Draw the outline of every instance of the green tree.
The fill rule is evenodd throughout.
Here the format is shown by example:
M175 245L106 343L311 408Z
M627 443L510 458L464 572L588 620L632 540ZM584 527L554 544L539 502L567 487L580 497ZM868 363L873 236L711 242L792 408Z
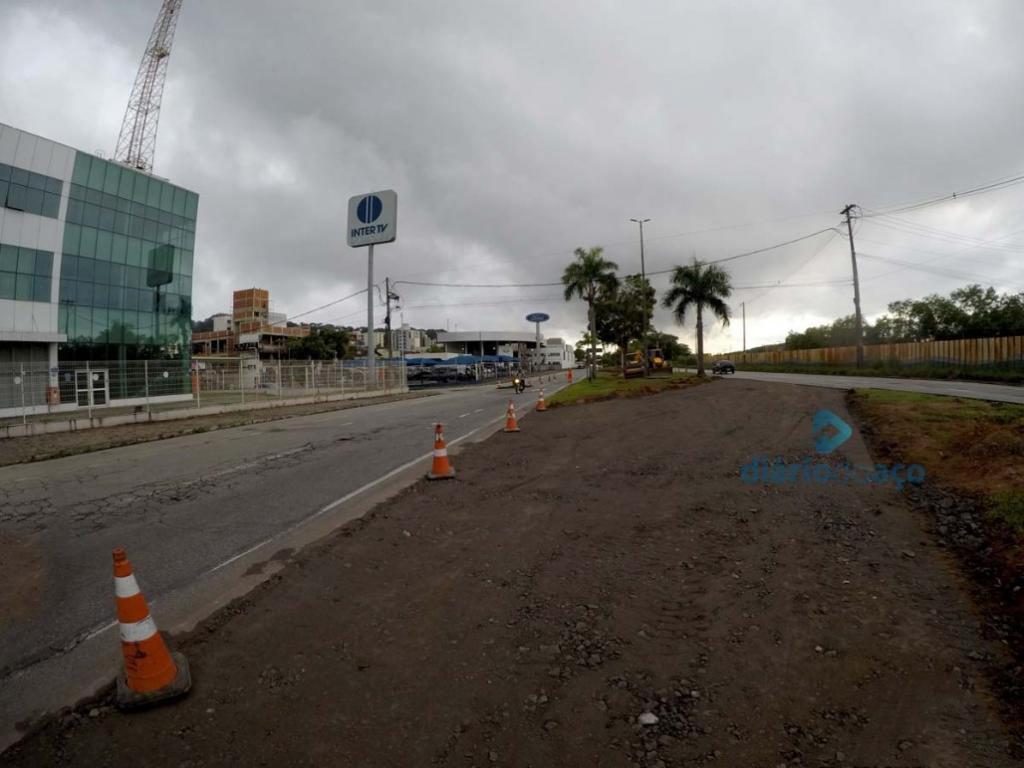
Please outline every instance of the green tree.
M692 354L690 349L687 344L679 342L678 336L650 329L648 337L650 347L660 349L667 360L679 360L688 357Z
M588 354L588 350L593 346L592 342L593 338L588 330L584 330L581 339L575 343L574 356L577 362L585 362L589 359Z
M332 325L311 325L309 336L292 338L288 340L289 357L296 359L326 360L346 358L352 356L350 337L347 331Z
M672 309L677 320L682 325L689 309L694 310L696 317L697 361L698 376L705 377L703 343L703 313L706 308L725 325L729 325L730 311L725 301L731 294L731 284L729 274L717 265L704 265L694 259L692 264L685 266L677 266L672 273L671 286L663 299L663 306Z
M604 292L599 296L596 307L598 340L618 345L623 376L626 368L625 357L632 341L642 341L645 315L649 321L652 314L656 299L654 289L647 283L642 282L638 275L626 276L616 290Z
M565 268L562 278L565 300L570 301L576 295L588 304L588 327L591 337L589 377L593 379L596 375L596 304L601 294L614 292L618 284L618 280L614 273L619 265L604 258L602 248L594 246L588 250L581 248L575 249L576 259Z

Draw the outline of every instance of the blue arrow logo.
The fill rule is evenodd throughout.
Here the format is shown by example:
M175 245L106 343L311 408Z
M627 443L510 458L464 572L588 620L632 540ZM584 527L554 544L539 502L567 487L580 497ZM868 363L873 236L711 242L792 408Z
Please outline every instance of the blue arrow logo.
M813 417L813 431L815 450L824 454L831 453L852 436L852 429L848 424L831 411L823 409L816 412ZM833 432L828 431L827 427L832 427Z

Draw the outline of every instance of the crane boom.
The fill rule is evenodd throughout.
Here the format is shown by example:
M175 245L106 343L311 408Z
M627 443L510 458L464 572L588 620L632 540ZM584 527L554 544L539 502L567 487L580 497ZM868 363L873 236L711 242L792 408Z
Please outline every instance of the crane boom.
M115 160L146 172L153 170L157 129L170 51L183 0L162 0L162 6L143 55L124 117L115 152Z

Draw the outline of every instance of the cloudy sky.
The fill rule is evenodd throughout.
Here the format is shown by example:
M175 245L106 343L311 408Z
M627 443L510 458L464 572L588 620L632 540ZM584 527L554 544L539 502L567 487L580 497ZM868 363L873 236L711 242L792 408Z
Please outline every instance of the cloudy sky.
M346 200L359 192L393 187L399 194L399 240L376 250L376 275L382 279L453 283L554 283L577 246L602 245L624 274L639 270L638 236L630 217L647 217L647 270L658 271L693 258L720 259L839 225L846 202L877 212L1024 172L1024 5L1015 0L862 2L582 2L484 2L185 0L169 69L156 155L156 173L201 193L195 279L196 318L227 309L232 288L269 287L276 310L295 315L365 288L365 252L344 245ZM0 120L82 149L110 155L159 0L5 0L0 6ZM1024 289L1024 189L1024 185L922 209L860 220L856 231L865 315L875 317L892 301L979 282L1014 291ZM726 263L735 284L733 325L710 331L711 351L740 348L740 302L746 301L748 346L783 340L785 333L852 312L848 239L829 232L796 244ZM548 311L548 334L577 338L586 322L584 307L563 301L558 287L437 288L399 284L403 319L414 326L527 330L526 312ZM365 324L365 298L357 297L301 319ZM654 323L692 343L692 319L682 328L660 308Z

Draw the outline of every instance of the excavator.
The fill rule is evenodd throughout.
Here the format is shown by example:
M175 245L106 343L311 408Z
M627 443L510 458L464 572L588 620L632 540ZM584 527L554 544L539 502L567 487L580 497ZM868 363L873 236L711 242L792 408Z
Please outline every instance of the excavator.
M647 364L648 372L652 374L659 373L672 373L672 364L664 355L660 348L650 348L647 352ZM624 374L626 378L644 375L644 363L641 351L637 350L627 354L625 358Z

